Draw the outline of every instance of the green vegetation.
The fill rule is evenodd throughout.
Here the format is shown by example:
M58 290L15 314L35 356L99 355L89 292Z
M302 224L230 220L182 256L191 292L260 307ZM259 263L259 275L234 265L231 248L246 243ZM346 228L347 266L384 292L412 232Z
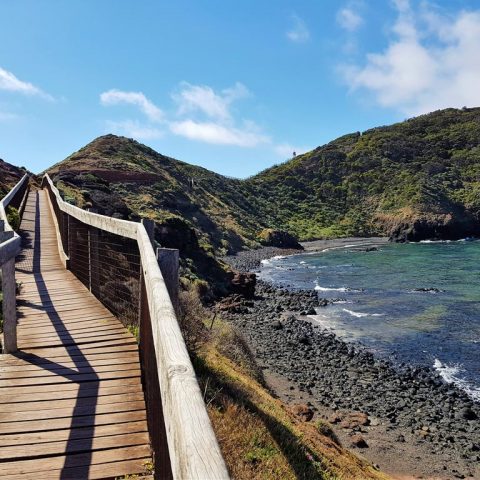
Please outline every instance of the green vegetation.
M8 206L6 210L7 218L8 223L9 223L13 230L17 231L19 229L21 221L18 209L14 208L15 207Z

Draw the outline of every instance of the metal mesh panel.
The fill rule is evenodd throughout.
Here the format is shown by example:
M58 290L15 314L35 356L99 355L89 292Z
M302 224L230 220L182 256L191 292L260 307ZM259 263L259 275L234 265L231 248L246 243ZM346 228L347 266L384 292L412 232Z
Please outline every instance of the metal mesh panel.
M71 216L68 220L68 232L69 268L82 283L118 318L126 325L138 325L140 301L140 283L141 271L139 250L136 241L89 226Z

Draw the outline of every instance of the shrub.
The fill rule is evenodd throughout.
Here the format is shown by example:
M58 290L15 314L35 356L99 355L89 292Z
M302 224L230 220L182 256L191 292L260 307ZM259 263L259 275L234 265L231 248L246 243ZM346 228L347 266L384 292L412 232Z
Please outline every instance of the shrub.
M7 220L13 230L17 231L19 229L21 221L20 217L19 212L16 208L9 206L6 212L7 216Z

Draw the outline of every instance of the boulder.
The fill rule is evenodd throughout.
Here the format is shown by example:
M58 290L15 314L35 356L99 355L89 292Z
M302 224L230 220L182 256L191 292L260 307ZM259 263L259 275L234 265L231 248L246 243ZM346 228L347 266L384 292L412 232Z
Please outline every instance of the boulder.
M314 413L312 409L305 404L297 404L292 407L291 410L294 415L299 418L303 421L306 422L310 421L313 417Z
M359 412L354 412L346 415L340 424L341 427L347 429L352 429L361 426L365 426L369 424L369 419L367 414Z
M258 236L260 241L263 245L276 247L283 248L303 250L303 248L295 237L289 233L285 231L270 229L263 229Z
M231 290L235 293L242 295L246 298L253 298L255 293L256 277L255 273L242 273L236 272L231 281Z

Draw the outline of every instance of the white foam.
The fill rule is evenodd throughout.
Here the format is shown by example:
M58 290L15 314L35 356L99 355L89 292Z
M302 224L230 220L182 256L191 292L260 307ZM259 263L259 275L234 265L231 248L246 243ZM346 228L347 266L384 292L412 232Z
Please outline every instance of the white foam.
M263 265L270 265L272 264L272 260L278 260L286 258L286 256L279 255L277 256L272 257L269 259L264 259L259 262Z
M382 313L367 313L357 312L347 309L343 308L342 310L349 314L358 318L360 318L368 316L375 317L380 317L385 315Z
M461 365L457 364L450 364L450 365L442 363L440 360L435 358L434 363L434 368L447 383L452 383L462 389L473 398L480 401L480 387L474 387L458 375L463 371Z
M318 291L330 291L347 292L348 290L348 289L344 287L339 288L321 287L321 286L317 284L315 287L315 290Z
M361 318L369 315L370 314L366 313L355 312L351 310L343 308L342 310L351 315L358 318Z

